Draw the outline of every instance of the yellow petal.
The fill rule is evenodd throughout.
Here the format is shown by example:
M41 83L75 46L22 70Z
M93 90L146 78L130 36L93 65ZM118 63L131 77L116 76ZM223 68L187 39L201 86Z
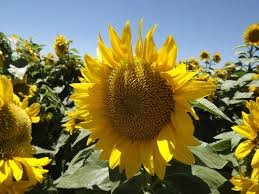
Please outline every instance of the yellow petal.
M158 65L161 71L167 71L171 69L171 68L175 66L177 54L177 49L175 41L172 36L169 36L166 40L164 44L160 49L158 55Z
M152 147L153 149L153 154L154 168L155 172L159 179L163 180L164 179L167 163L161 155L155 142L154 142Z
M183 163L190 165L195 163L195 159L191 151L187 147L183 145L184 146L177 146L176 148L175 155L175 159Z
M118 148L114 147L112 150L109 160L109 166L112 170L113 169L118 166L119 166L120 162L121 152Z
M210 82L200 81L190 81L178 90L175 92L180 94L178 95L181 95L185 97L185 99L189 100L193 100L197 99L202 98L211 94L215 91L215 86L214 84Z
M0 105L4 104L3 103L2 100L6 103L12 102L13 98L13 87L11 81L5 76L0 76L0 96L1 100L0 101Z
M235 151L235 155L239 160L245 158L252 150L256 145L252 142L254 141L248 140L245 141L239 144Z
M9 160L9 164L12 170L13 174L14 177L16 181L20 181L22 177L23 173L23 168L21 164L20 163L13 160Z
M154 25L148 32L145 39L144 46L144 58L145 62L149 63L147 64L152 64L153 62L157 60L158 55L156 47L153 39L153 35L157 26L158 25Z
M107 64L109 67L114 68L120 67L120 63L115 60L113 56L112 51L108 48L106 47L101 37L102 36L99 36L98 43L98 47L101 54L103 60L105 64Z
M138 35L138 39L136 44L135 53L136 51L136 56L140 59L142 59L143 55L143 46L142 35L142 31L143 19L141 19L139 23Z
M251 162L251 166L254 168L259 168L259 149L257 149L256 152L255 152Z
M127 160L125 166L125 171L127 178L131 178L132 177L137 173L141 166L141 162L139 150L139 145L138 141L136 141L131 144L133 145L130 145L127 154Z
M145 169L150 175L154 175L154 168L152 156L153 155L152 150L152 145L151 141L145 140L147 141L142 141L140 142L140 146L139 151L140 149L140 155L141 161Z
M125 57L124 57L126 61L127 62L131 64L132 62L133 64L133 59L131 38L131 32L130 25L129 21L127 21L122 33L122 41L121 39L122 45L123 53L125 53Z
M40 110L40 104L38 103L33 103L31 106L25 109L27 113L34 122L38 122L39 121L39 117L35 117L39 114Z
M173 151L174 147L173 142L173 135L171 131L173 130L168 127L164 127L160 132L157 138L157 145L160 153L165 160L167 162L168 162L172 159L173 155Z
M232 129L239 134L251 140L254 140L257 136L257 134L250 126L246 125L235 125L237 126L233 126Z
M122 49L121 47L121 43L122 45L120 38L114 28L110 25L108 27L110 40L113 51L113 55L114 54L116 58L120 59L124 58L124 54Z

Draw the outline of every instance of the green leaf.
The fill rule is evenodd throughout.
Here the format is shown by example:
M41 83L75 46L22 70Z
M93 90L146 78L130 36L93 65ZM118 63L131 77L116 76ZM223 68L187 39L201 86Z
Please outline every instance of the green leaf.
M210 145L204 143L200 146L196 147L192 147L191 149L192 153L196 155L199 159L202 162L207 166L211 168L220 169L221 169L229 162L222 158L216 153L214 152L213 148L209 146Z
M218 135L214 137L214 139L229 140L230 140L231 144L231 150L233 150L233 148L237 146L242 138L240 135L233 131L228 131L230 132L225 132Z
M221 86L221 90L226 91L228 91L233 88L237 87L239 83L237 81L231 80L227 80L223 82Z
M221 133L214 137L214 139L219 139L223 140L230 139L236 134L234 131L228 131L230 132L225 132Z
M234 94L233 99L248 99L252 98L253 94L253 92L240 92L238 91Z
M219 117L229 121L232 122L232 120L226 115L215 105L206 99L202 98L203 99L199 99L193 102L193 104L194 106L205 110L206 111L210 112L210 113L215 115Z
M217 152L223 151L226 150L231 150L231 142L228 138L227 140L222 140L215 142L214 142L208 145L212 146L213 149Z
M97 156L95 155L100 155L96 152L93 152L93 157L89 158L88 162L83 166L75 171L73 174L68 175L64 175L59 181L57 185L58 188L73 189L82 188L93 189L95 185L96 186L103 190L107 190L106 191L110 190L110 188L111 182L110 184L108 165L106 161L97 160Z
M247 82L252 80L252 77L256 74L254 73L247 73L245 74L237 80L238 83L240 87L244 86Z
M72 147L73 147L80 141L86 138L90 133L88 130L84 129L80 129L80 132L75 141L73 142Z
M211 190L219 188L222 184L227 181L227 179L221 175L221 174L214 170L203 166L196 165L192 165L192 174L200 178L205 182L207 183Z

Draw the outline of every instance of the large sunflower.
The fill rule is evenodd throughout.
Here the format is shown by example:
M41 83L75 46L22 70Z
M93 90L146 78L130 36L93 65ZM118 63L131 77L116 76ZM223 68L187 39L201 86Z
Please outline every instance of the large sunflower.
M247 28L244 32L243 36L244 40L245 43L251 45L255 46L259 46L259 23L255 23L257 24L253 24L247 27Z
M33 158L34 149L31 145L31 124L39 122L39 117L37 116L40 110L40 106L37 102L28 107L28 98L26 98L21 102L18 97L13 92L12 82L5 76L1 76L0 79L0 148L0 189L8 193L21 193L30 187L43 180L43 174L48 171L42 168L51 161L47 158L43 158L39 159Z
M258 134L259 128L259 97L257 97L256 102L252 101L248 101L245 106L249 109L250 113L251 114L248 114L244 112L242 112L243 120L242 124L240 125L233 126L232 129L239 134L246 138L246 140L239 144L235 151L235 156L240 160L244 158L249 155L252 151L254 151L254 155L252 159L251 165L255 168L259 168L259 148L258 150L259 142L259 138Z
M139 33L134 55L132 49L132 43L131 32L129 22L127 22L120 37L111 25L109 28L109 33L111 44L111 48L106 47L100 35L98 41L98 59L95 59L86 54L84 57L85 66L82 70L82 74L81 83L74 83L75 93L70 97L76 102L76 111L86 111L84 119L80 126L89 129L91 134L88 139L88 143L98 140L95 147L102 150L101 159L109 160L109 165L112 169L119 166L120 171L125 170L126 176L130 178L143 166L150 175L156 174L160 179L164 178L166 167L168 163L173 157L182 162L188 164L194 164L194 157L188 147L200 144L193 136L194 128L189 112L197 119L195 112L189 103L191 101L208 95L212 93L214 89L214 85L209 82L199 81L192 79L198 72L189 72L184 64L176 65L177 48L173 37L169 36L162 47L158 51L153 40L153 35L156 29L156 25L149 30L143 41L141 36L142 26L142 22L140 22Z

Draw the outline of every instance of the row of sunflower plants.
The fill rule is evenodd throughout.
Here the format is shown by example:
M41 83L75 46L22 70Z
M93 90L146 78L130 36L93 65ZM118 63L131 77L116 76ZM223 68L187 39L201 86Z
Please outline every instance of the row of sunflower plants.
M153 38L157 26L155 25L143 36L141 19L139 26L137 41L133 48L130 24L127 21L120 35L110 24L108 28L111 47L107 47L100 34L97 43L97 58L86 54L82 58L73 46L73 42L62 35L57 35L53 44L53 51L47 54L42 54L43 45L37 44L31 39L24 39L16 35L8 36L0 32L0 180L0 193L7 194L48 194L74 194L137 193L154 194L159 193L186 194L195 193L204 194L259 193L259 141L257 137L259 126L259 24L252 24L244 32L244 45L236 47L237 60L221 64L221 54L216 52L211 56L208 51L202 51L198 57L177 60L178 49L173 36L169 35L159 50L155 44Z

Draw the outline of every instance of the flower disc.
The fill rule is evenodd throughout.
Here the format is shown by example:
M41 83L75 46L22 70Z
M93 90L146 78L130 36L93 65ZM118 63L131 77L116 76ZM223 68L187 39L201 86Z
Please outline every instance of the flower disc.
M165 79L160 76L159 72L152 70L150 66L146 65L137 64L128 66L113 70L109 78L105 99L106 101L106 112L112 124L113 128L121 134L126 136L134 140L152 139L159 133L163 126L169 123L171 119L171 113L173 110L173 94Z

